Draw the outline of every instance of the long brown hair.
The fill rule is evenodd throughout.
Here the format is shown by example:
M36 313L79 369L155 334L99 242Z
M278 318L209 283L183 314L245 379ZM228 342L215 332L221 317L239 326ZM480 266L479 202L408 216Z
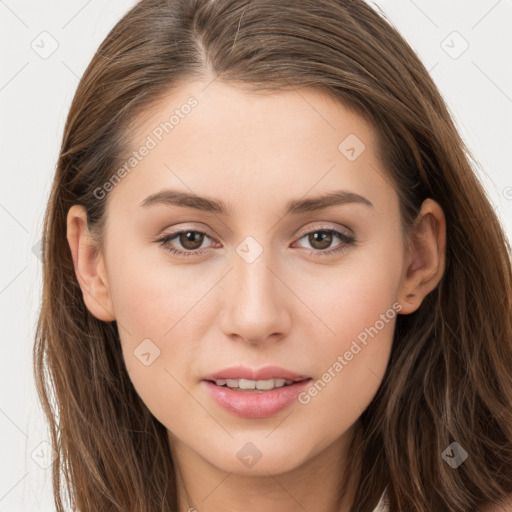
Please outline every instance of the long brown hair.
M487 503L501 501L512 489L512 280L510 247L485 191L473 172L474 160L458 134L445 103L420 59L389 22L362 0L142 0L117 23L100 46L80 81L67 119L56 174L45 217L43 244L43 296L34 349L34 369L39 393L50 427L52 443L60 455L52 467L56 509L62 511L67 501L77 511L177 511L176 473L164 426L152 416L133 388L123 361L116 322L100 322L86 309L66 238L66 214L74 203L86 207L89 228L101 238L106 200L98 200L95 190L109 180L123 160L130 130L143 111L183 82L208 78L236 84L252 91L302 87L319 88L363 116L377 130L380 159L399 196L403 229L407 234L425 198L431 197L443 207L447 224L446 268L442 280L412 315L398 315L390 362L377 394L359 419L352 460L361 460L361 477L351 512L372 511L386 485L390 511L472 512ZM440 455L454 441L468 453L468 458L455 470Z

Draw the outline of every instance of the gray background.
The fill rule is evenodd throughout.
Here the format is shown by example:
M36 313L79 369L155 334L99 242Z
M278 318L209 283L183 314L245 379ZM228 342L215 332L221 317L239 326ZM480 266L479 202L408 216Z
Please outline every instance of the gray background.
M43 214L56 164L66 115L79 79L100 43L117 20L133 5L134 1L66 0L41 2L14 0L0 0L0 37L3 53L0 63L1 154L0 224L2 245L2 264L0 270L0 298L2 335L0 425L0 512L54 510L51 493L51 474L52 450L36 397L32 373L32 346L41 290L41 266L38 254ZM478 173L510 238L512 233L512 175L510 171L509 150L512 140L512 0L387 0L377 0L378 5L419 54L445 98L463 137L479 162Z

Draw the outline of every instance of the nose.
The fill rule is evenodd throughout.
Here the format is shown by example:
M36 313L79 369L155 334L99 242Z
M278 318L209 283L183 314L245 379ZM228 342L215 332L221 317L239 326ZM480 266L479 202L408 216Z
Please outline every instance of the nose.
M220 316L221 327L225 335L231 338L244 340L251 344L260 344L267 341L276 341L284 337L288 334L291 325L290 308L293 295L286 285L286 279L269 250L264 250L256 260L251 262L246 261L235 252L233 256L233 267L223 288L222 292Z

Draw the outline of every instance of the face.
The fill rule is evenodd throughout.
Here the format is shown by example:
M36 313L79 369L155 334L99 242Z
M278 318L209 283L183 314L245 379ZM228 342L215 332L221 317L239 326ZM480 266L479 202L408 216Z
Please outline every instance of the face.
M226 472L263 474L297 468L346 435L377 392L388 363L397 313L397 298L405 262L397 196L376 155L376 133L361 117L314 89L263 94L251 93L217 82L185 84L137 122L131 150L137 153L106 198L107 219L103 257L111 307L119 329L125 363L137 392L155 417L170 431L170 439ZM253 390L234 390L224 386L223 380L231 386L257 387ZM288 386L266 390L283 382L271 378L284 379Z

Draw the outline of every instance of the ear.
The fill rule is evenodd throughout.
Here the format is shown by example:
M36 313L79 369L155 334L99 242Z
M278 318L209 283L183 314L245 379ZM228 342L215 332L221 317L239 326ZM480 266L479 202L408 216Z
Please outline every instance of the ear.
M68 210L67 221L67 239L71 250L75 272L83 294L83 298L87 308L95 317L106 322L115 320L105 268L104 257L88 231L87 216L85 209L79 205L74 205Z
M438 203L432 199L428 198L424 202L409 235L405 266L399 290L398 300L402 306L399 314L408 314L417 310L426 295L435 289L442 277L445 269L446 233L446 222L444 212Z

